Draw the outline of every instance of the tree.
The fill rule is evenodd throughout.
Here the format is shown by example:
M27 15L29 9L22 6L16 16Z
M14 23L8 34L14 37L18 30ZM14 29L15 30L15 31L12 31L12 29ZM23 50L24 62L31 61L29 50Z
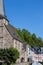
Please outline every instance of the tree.
M30 32L28 32L25 28L24 30L23 28L22 33L24 37L24 39L28 44L30 40L29 40L31 36Z
M43 41L40 37L38 38L35 33L31 34L28 30L24 29L20 30L21 29L17 29L17 31L19 35L24 42L26 42L31 46L43 47Z
M19 53L17 49L13 48L8 48L10 49L0 49L0 60L4 61L4 62L8 64L6 65L10 65L13 61L14 64L19 57Z
M19 29L17 29L17 31L22 40L24 41L24 37L22 31Z

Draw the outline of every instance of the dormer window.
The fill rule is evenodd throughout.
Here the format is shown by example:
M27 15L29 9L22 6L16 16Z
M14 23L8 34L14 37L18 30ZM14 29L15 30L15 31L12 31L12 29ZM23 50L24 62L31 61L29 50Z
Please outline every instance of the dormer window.
M3 20L5 25L8 25L8 21L4 19Z

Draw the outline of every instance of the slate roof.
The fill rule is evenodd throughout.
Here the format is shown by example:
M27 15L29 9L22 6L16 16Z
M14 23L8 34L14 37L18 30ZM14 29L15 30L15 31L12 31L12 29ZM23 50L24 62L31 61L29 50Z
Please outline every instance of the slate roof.
M20 37L18 33L17 32L17 28L14 27L10 24L6 25L5 25L7 29L13 38L21 42L23 42Z
M31 45L31 50L35 52L35 54L41 54L41 48L40 47L32 46Z

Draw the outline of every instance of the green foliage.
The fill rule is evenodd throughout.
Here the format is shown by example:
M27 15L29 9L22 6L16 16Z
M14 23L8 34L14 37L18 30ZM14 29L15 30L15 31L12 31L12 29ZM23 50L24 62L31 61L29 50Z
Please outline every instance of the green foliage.
M8 65L6 63L2 63L2 65Z
M17 29L17 31L23 41L27 42L29 45L34 46L43 47L43 41L39 36L39 38L34 34L36 33L31 34L28 30L24 29L20 30L21 29Z
M39 62L42 64L43 65L43 62Z
M10 49L0 49L0 60L1 60L10 65L11 63L15 63L16 61L19 57L19 53L17 49L13 48L8 48Z
M29 42L30 36L30 32L28 32L25 28L24 30L23 28L22 33L24 37L24 40L28 42ZM28 40L27 41L27 39L28 39Z
M17 31L23 41L24 41L24 37L22 31L19 29L17 29Z

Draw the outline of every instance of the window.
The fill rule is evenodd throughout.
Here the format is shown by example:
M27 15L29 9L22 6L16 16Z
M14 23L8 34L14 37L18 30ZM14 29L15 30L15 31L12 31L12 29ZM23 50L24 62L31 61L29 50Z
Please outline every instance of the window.
M15 41L15 44L17 48L17 41Z
M3 24L2 20L0 20L0 26L4 25Z
M29 62L29 58L27 58L27 62Z
M4 36L2 35L3 33L3 29L4 28L0 27L0 37Z
M24 58L22 56L21 61L22 62L24 62Z
M15 41L15 44L17 44L17 41Z
M0 43L4 42L3 41L3 38L1 36L0 38Z

